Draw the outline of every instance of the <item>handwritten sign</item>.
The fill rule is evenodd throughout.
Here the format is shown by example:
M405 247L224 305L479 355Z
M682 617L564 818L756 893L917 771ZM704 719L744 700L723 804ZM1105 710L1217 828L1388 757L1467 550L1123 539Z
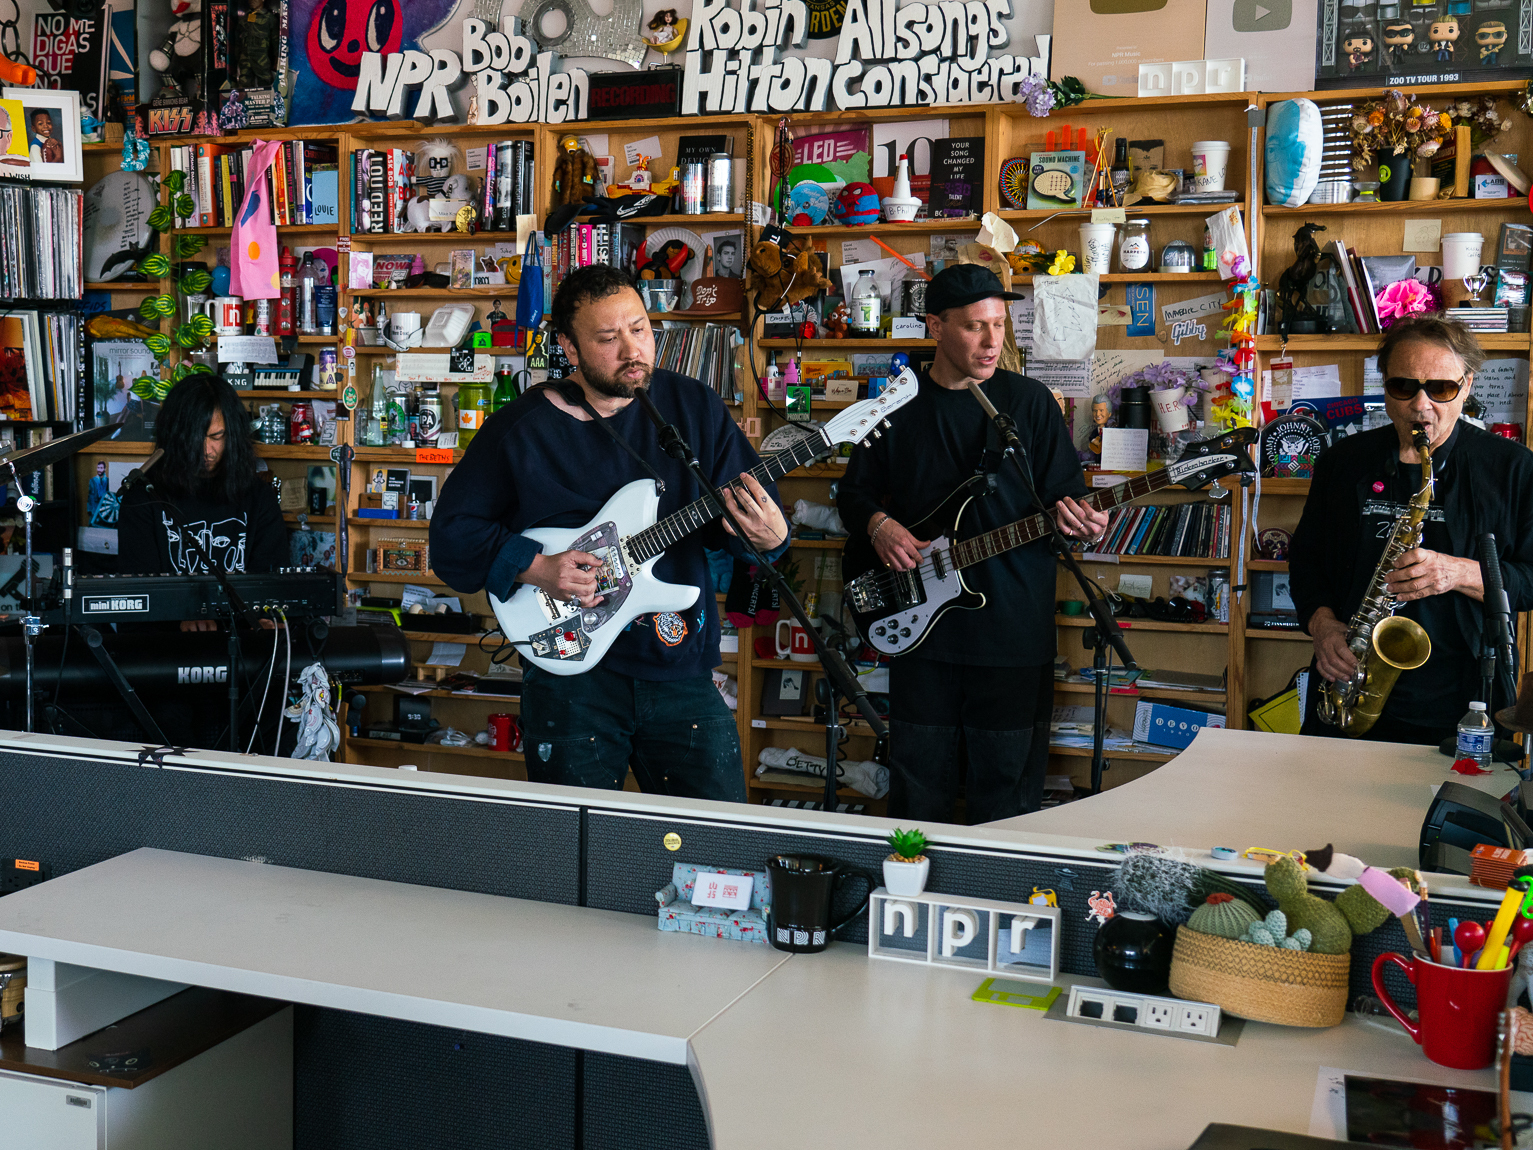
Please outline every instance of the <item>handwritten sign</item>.
M1490 359L1484 363L1474 379L1473 390L1486 407L1487 422L1523 422L1528 388L1529 365L1527 360L1505 359Z
M422 464L451 464L453 460L453 450L448 448L416 448L415 453L415 462Z
M1166 303L1161 306L1162 322L1168 327L1182 321L1195 321L1212 316L1222 316L1223 307L1227 297L1223 292L1190 299Z
M691 901L696 906L713 906L731 909L744 909L749 908L754 879L750 876L734 875L721 872L698 872Z
M1098 277L1093 274L1036 277L1033 284L1036 310L1034 336L1034 355L1037 359L1051 361L1076 361L1086 359L1096 348Z

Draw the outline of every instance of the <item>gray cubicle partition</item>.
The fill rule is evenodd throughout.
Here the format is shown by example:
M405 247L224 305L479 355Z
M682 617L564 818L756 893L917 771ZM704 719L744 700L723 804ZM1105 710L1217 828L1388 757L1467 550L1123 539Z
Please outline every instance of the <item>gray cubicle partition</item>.
M150 847L654 916L655 898L676 860L760 870L770 855L800 850L834 855L876 874L888 848L851 820L832 827L769 809L676 803L633 804L605 791L559 791L558 802L537 788L473 779L188 752L151 757L123 744L13 737L0 752L0 857L38 859L59 875L138 848ZM576 1150L706 1150L706 1129L697 1093L685 1068L320 1008L298 1007L295 1028L296 1144L301 1150L407 1150L512 1146ZM1117 857L1046 854L1019 846L933 846L930 889L971 896L1024 902L1037 890L1053 891L1062 911L1061 966L1070 973L1095 974L1087 899L1108 887ZM1352 994L1370 993L1368 971L1378 952L1406 947L1397 923L1392 922L1354 947ZM866 941L865 924L859 919L842 932L848 942ZM1432 911L1445 921L1459 906L1434 898ZM861 885L844 891L842 911L853 906ZM1414 1001L1403 977L1394 989L1403 1002ZM673 832L683 840L674 852L663 841Z

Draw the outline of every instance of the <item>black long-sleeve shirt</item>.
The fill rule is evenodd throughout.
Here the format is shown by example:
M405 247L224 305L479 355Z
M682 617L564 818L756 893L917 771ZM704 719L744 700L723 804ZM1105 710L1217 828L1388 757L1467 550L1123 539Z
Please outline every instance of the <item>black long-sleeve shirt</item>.
M521 532L538 527L576 528L589 522L622 485L651 476L600 427L557 408L541 390L528 393L488 418L443 487L430 527L432 565L437 575L463 594L485 590L501 600L533 592L515 581L543 548ZM720 630L704 548L724 549L743 558L743 547L717 520L671 544L653 570L662 581L699 587L699 601L685 613L679 639L674 619L655 624L646 619L630 625L607 652L603 667L645 680L666 681L707 674L718 663ZM657 407L691 447L717 487L731 481L761 461L715 392L689 377L663 370L654 372L649 392ZM667 516L701 497L693 474L661 450L656 430L636 401L604 421L640 455L664 480L658 515ZM643 525L623 525L630 534Z
M290 564L290 544L275 488L262 475L254 482L240 501L232 503L207 491L170 499L185 530L194 535L210 558L226 572L266 572ZM203 574L207 569L194 549L183 539L181 528L162 502L168 497L137 487L124 498L118 524L119 544L118 571L129 574Z
M989 423L984 411L969 391L943 388L923 372L917 397L890 416L891 427L869 448L857 447L838 493L838 507L848 533L865 533L871 516L882 510L911 530L981 466ZM1052 660L1057 650L1055 623L1055 559L1047 538L967 567L962 574L970 588L987 596L987 606L976 611L948 611L919 648L920 655L937 661L992 666L1037 666ZM1087 493L1081 468L1060 410L1050 391L1034 379L999 370L984 388L997 408L1013 417L1030 460L1035 486L1047 507L1062 497ZM996 490L970 504L957 535L964 539L1037 512L1011 463L996 471Z
M1344 624L1349 622L1362 600L1395 521L1420 484L1419 468L1400 461L1398 433L1392 424L1344 438L1321 456L1289 553L1290 593L1301 625L1307 632L1314 612L1324 605ZM1478 536L1494 532L1505 586L1513 612L1533 609L1533 452L1461 420L1443 446L1434 452L1435 491L1424 525L1423 547L1460 558L1478 558ZM1422 726L1453 726L1479 691L1482 606L1464 594L1452 592L1405 603L1397 613L1422 623L1433 643L1432 656L1420 670L1403 672L1382 713Z

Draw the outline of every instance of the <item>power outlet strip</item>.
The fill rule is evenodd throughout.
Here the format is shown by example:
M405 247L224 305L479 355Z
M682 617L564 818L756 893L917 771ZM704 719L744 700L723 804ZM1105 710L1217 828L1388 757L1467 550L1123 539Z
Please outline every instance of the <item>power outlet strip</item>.
M1127 993L1111 989L1074 985L1064 1014L1070 1019L1200 1039L1218 1038L1221 1022L1221 1010L1217 1005L1165 997Z

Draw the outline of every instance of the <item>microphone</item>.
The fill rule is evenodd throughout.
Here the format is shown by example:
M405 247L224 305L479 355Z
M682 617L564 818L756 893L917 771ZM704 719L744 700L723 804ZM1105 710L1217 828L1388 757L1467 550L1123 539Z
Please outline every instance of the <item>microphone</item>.
M131 470L124 479L118 490L117 495L120 499L131 490L142 485L147 482L147 474L163 457L165 453L164 449L157 447L146 459L143 463Z
M1498 652L1508 670L1512 667L1512 636L1509 600L1504 587L1494 533L1484 533L1478 537L1479 556L1484 592L1483 599L1487 640Z
M691 451L676 428L667 422L650 397L648 386L635 388L635 397L658 430L660 444L667 454L678 461L692 467L695 461Z
M966 386L982 407L990 419L995 425L1003 440L1010 449L1021 451L1022 446L1016 432L1015 424L1011 417L1000 412L981 388L978 381L971 378L966 381Z

